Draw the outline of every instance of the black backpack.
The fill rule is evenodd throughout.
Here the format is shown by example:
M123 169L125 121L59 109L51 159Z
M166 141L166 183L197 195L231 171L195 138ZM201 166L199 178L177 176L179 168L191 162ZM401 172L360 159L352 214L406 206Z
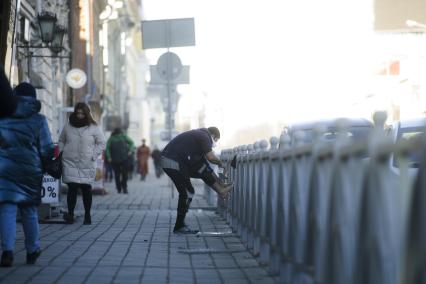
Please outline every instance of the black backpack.
M127 160L128 158L129 147L128 143L124 139L120 138L112 141L111 140L110 147L110 153L111 159L113 163L120 163Z

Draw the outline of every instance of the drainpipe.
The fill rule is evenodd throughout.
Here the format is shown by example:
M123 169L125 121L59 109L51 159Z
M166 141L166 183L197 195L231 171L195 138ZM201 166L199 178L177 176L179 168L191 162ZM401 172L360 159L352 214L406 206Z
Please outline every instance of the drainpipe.
M37 13L41 13L42 9L42 0L37 0L36 3L36 11Z
M85 18L86 34L87 38L86 39L86 61L87 79L88 77L87 84L87 93L85 97L85 104L89 104L90 99L93 95L92 92L92 76L91 55L91 31L90 20L91 12L91 7L90 3L93 2L90 0L85 0L87 15L86 20Z

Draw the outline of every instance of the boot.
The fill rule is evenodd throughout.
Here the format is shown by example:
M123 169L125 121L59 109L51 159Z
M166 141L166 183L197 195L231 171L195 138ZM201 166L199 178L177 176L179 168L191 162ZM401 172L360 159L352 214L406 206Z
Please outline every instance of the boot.
M181 234L185 235L192 234L198 234L199 232L199 230L194 230L190 228L186 225L184 225L184 226L178 229L174 229L173 232L175 234Z
M184 219L185 219L185 215L178 215L176 221L173 231L173 233L178 234L196 234L200 231L198 230L193 230L186 225Z
M184 213L184 215L178 214L176 220L173 231L175 231L179 229L185 225L184 223L185 215Z
M3 251L2 255L1 256L1 261L0 265L3 267L11 267L13 263L14 256L13 255L13 251Z
M91 217L90 213L85 213L85 215L83 225L91 225Z
M225 199L226 199L229 193L233 188L233 184L232 183L227 185L222 185L221 183L217 182L215 182L212 186L213 190L218 194L220 198Z
M74 214L66 213L64 213L63 218L67 224L73 224L74 222Z

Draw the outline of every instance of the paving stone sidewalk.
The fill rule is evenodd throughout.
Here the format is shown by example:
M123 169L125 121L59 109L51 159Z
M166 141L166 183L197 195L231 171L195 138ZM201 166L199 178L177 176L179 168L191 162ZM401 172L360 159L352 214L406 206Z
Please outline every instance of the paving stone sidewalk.
M93 197L92 225L82 225L82 217L77 219L73 225L57 224L40 224L41 234L42 254L34 266L26 265L23 233L21 223L18 227L14 266L10 268L0 268L0 283L73 283L157 283L275 283L275 279L269 276L266 268L259 266L257 261L244 246L239 238L232 233L228 225L202 197L202 185L197 183L197 193L186 221L191 227L200 229L203 233L198 236L181 236L173 234L172 229L176 215L177 191L172 195L171 186L167 177L157 179L150 174L145 182L135 179L129 182L129 194L117 194L112 183L106 183L108 195ZM78 196L77 213L83 214L81 196Z

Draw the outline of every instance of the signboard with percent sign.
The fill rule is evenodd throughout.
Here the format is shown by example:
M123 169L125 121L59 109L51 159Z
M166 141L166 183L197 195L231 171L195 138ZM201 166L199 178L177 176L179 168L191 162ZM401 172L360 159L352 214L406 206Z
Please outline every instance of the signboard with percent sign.
M43 177L43 180L41 193L42 203L47 204L54 203L58 203L59 201L58 193L59 191L59 180L54 178L49 175L45 174Z

